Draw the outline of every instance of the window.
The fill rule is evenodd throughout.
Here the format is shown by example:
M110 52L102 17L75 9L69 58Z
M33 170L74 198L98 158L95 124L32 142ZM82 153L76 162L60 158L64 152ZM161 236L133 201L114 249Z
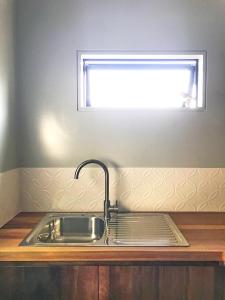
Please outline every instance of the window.
M204 96L204 81L205 53L165 54L153 54L139 53L135 54L123 53L121 54L104 52L102 53L78 52L78 110L124 109L170 109L193 110L203 108L205 103Z

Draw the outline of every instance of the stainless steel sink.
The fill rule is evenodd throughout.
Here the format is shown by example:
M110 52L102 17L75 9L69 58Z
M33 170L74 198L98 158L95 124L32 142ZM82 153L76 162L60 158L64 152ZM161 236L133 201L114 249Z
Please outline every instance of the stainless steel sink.
M100 240L103 236L104 232L104 223L103 218L95 215L85 214L49 214L44 217L31 233L20 245L37 245L41 246L48 245L63 245L93 244Z
M47 214L27 237L23 241L20 245L25 246L33 245L36 246L188 246L187 242L168 214L156 213L125 213L113 214L107 227L105 225L104 218L102 214L78 213L56 213L54 214Z

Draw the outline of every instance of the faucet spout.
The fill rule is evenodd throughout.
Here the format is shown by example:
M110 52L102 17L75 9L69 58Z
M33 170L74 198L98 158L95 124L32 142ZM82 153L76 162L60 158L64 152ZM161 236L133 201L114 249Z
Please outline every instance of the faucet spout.
M109 195L109 173L107 168L105 164L102 162L98 160L92 159L88 160L87 160L78 165L78 166L75 172L74 178L78 180L81 169L85 166L89 164L96 164L100 166L104 171L105 177L105 191L104 208L104 218L107 225L109 218L110 220L110 211L112 208L110 204Z

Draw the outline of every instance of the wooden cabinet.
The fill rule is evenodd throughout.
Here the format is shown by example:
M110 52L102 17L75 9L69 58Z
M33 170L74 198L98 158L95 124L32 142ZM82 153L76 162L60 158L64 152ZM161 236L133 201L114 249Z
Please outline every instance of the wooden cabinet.
M151 300L225 300L225 268L222 268L210 266L118 266L110 266L108 267L101 267L99 271L100 293L100 300Z
M0 299L3 300L68 300L72 299L93 300L98 300L98 267L92 266L37 266L13 267L8 267L0 268Z
M98 266L76 265L48 265L35 265L0 266L0 299L5 300L93 300L97 299L102 300L225 300L225 268L212 265L177 265L159 264L145 265L141 264L129 265L102 265Z

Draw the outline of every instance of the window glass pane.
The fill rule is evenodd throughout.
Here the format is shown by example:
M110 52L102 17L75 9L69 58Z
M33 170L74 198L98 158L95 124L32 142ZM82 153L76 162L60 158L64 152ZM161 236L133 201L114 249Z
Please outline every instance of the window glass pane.
M199 75L199 59L189 58L186 54L185 58L158 59L132 59L128 58L114 59L98 58L100 59L84 58L81 64L83 73L81 82L82 93L80 93L83 98L81 102L85 108L143 108L186 108L192 109L202 107L203 102L202 95L203 87L199 88L199 82L203 85L203 74Z
M157 65L151 66L147 68L133 66L133 68L126 68L126 66L118 68L112 68L106 65L104 68L96 66L88 68L87 77L87 89L88 93L87 98L87 105L91 107L111 107L115 108L134 107L141 107L160 108L165 107L172 108L185 106L184 105L185 100L188 96L193 98L192 106L196 105L193 96L196 94L192 80L193 74L192 76L193 69L186 66L178 67L174 66L169 68L157 67Z

